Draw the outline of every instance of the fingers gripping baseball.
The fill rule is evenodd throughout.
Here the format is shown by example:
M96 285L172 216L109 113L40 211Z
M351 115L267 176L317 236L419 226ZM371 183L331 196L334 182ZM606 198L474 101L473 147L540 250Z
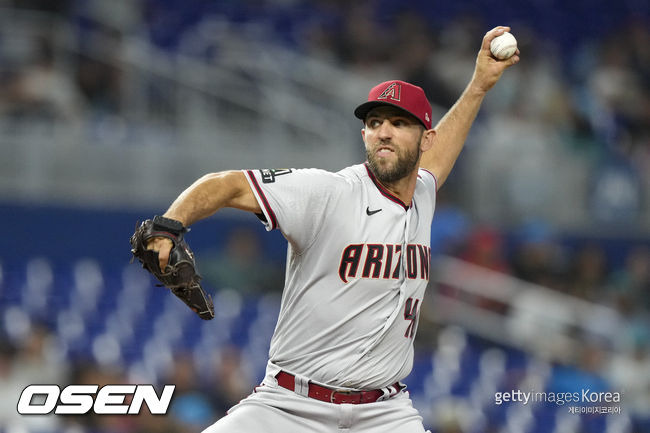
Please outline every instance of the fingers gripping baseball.
M493 87L500 78L505 69L519 62L519 56L520 52L517 48L514 55L506 59L500 60L493 55L490 49L491 41L505 32L510 32L510 27L506 26L497 26L486 33L483 39L480 51L477 56L475 69L473 79L473 83L482 91L487 91Z

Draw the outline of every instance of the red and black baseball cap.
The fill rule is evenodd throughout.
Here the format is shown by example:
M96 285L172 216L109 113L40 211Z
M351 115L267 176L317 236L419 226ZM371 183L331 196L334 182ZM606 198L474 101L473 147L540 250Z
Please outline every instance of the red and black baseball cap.
M361 120L365 120L366 116L373 108L383 105L388 105L397 107L416 117L424 126L428 130L432 128L432 111L431 106L422 88L406 82L398 80L390 80L382 83L372 88L368 96L368 101L358 106L354 111L355 116Z

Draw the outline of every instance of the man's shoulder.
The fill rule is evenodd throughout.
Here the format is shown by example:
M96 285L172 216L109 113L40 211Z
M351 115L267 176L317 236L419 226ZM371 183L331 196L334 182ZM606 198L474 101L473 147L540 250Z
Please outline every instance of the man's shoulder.
M438 185L437 177L430 170L423 168L418 168L418 180L419 180L418 184L429 185L437 191L437 183Z
M301 168L279 169L264 169L244 170L255 177L264 184L275 184L278 180L282 184L318 184L341 185L360 182L364 179L368 179L369 175L364 164L355 164L336 171L332 171L320 168L311 168L307 167Z
M436 200L438 185L436 176L430 171L426 169L420 168L418 172L417 180L415 190L415 195L419 197L431 197L434 204Z
M338 171L334 171L318 168L310 168L272 169L267 169L245 170L251 173L264 184L273 184L278 183L287 185L292 184L307 186L308 185L333 187L359 183L361 179L369 177L363 164L356 164L342 169Z
M355 164L336 171L332 171L319 168L309 168L293 169L294 172L302 174L306 176L333 182L348 183L357 181L364 178L368 178L368 174L364 164Z
M336 174L343 178L348 179L360 180L361 179L368 178L368 172L366 168L365 164L362 163L349 166L338 171Z

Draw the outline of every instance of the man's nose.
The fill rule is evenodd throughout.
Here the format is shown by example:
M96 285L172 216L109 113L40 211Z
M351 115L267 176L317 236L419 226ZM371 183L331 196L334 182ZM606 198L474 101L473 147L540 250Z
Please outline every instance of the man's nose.
M391 123L388 119L385 119L378 128L377 131L378 135L380 138L384 138L391 137L393 132L393 127Z

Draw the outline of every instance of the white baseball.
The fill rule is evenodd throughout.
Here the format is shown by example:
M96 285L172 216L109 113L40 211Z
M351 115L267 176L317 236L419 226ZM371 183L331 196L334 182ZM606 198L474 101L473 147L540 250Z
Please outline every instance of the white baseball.
M491 41L490 48L492 54L498 59L502 60L510 58L517 50L517 42L515 38L512 34L508 32L504 32L502 35L498 36Z

